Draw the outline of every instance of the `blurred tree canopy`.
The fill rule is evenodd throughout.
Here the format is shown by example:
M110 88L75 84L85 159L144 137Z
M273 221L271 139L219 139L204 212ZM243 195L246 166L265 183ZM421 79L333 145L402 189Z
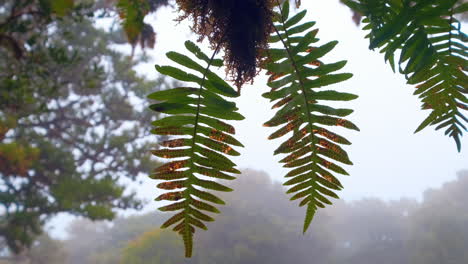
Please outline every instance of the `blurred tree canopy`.
M165 213L154 213L117 219L112 225L81 220L75 221L71 226L68 240L60 243L68 257L64 264L83 264L198 263L202 264L226 263L230 264L271 263L313 263L352 264L399 263L403 264L424 263L466 263L468 259L465 249L468 245L468 219L465 201L467 197L468 179L468 171L460 172L458 178L437 189L427 190L421 203L410 199L402 199L395 201L383 201L376 198L370 198L349 202L340 201L334 206L318 213L317 220L310 233L303 236L296 228L301 225L300 217L301 213L300 209L289 206L287 199L283 199L280 194L284 191L281 185L271 181L265 173L246 169L233 186L238 191L223 196L229 203L223 210L220 218L212 226L212 231L201 233L194 246L198 247L192 259L188 260L180 256L183 244L173 232L153 227L164 221Z
M412 242L417 241L417 243L412 243L412 254L411 263L418 264L423 264L445 263L449 264L464 263L468 261L468 254L467 250L468 244L468 205L466 202L467 198L468 180L468 171L465 170L458 173L458 180L446 183L440 190L427 190L424 194L424 202L418 209L416 213L411 227L412 237Z
M0 3L0 202L2 206L0 213L0 238L4 246L17 254L32 244L47 220L58 213L65 212L94 220L114 218L117 209L139 209L142 205L136 194L126 187L130 181L134 181L140 173L148 173L151 167L147 140L148 128L144 125L150 123L150 115L144 108L142 98L157 86L164 87L164 79L149 80L136 74L132 67L145 61L145 56L134 58L117 50L116 46L127 42L114 1L73 0L7 0ZM149 1L153 4L150 11L168 3L163 1ZM154 38L154 34L145 34L146 38ZM144 37L140 37L141 43L147 43Z
M43 234L35 240L35 241L28 250L24 250L19 254L13 256L3 257L5 258L0 257L0 264L8 264L12 263L17 264L63 264L67 262L68 258L68 254L64 247L63 243L60 241L52 239L48 234Z

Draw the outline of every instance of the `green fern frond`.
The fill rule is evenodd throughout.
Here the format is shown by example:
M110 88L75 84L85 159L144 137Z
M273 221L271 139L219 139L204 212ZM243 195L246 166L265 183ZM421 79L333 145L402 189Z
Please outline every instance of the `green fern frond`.
M193 238L195 227L203 229L207 228L203 222L215 220L201 211L219 213L218 209L211 204L225 204L222 200L208 191L233 191L213 179L233 180L231 173L239 173L234 164L226 155L236 156L240 154L231 146L244 146L231 135L235 133L234 128L220 119L227 120L241 120L245 118L238 113L235 103L228 101L223 97L237 97L238 93L221 78L209 70L211 65L222 66L222 60L214 58L216 50L211 59L193 43L188 41L184 45L200 62L194 60L182 54L174 52L167 53L168 58L180 65L176 67L170 66L156 66L157 71L180 81L197 84L200 88L186 87L180 87L153 93L147 97L160 102L150 106L151 110L170 115L152 123L155 127L151 133L162 135L178 136L161 143L162 149L154 150L153 154L158 157L171 160L155 170L151 178L165 181L157 185L159 189L172 190L161 195L156 200L165 200L174 202L158 209L162 211L179 211L162 225L163 229L175 224L174 230L183 236L186 257L192 256ZM188 73L192 69L195 73ZM188 69L183 71L182 66ZM199 64L203 62L206 66Z
M436 130L444 128L446 134L454 139L459 152L461 148L461 138L468 122L464 114L468 108L468 100L466 96L468 92L468 79L466 73L468 69L466 42L468 38L461 30L461 23L454 17L457 13L466 12L468 6L467 2L455 7L457 0L421 0L417 1L369 0L347 0L346 2L350 7L364 15L365 30L369 30L370 49L379 48L380 52L385 54L385 60L389 62L393 70L398 66L399 72L405 75L408 84L416 85L415 95L418 95L422 103L422 109L432 111L415 131L419 131L430 125L436 126ZM395 58L397 50L400 54L399 59Z
M323 90L323 87L344 81L352 77L351 73L334 73L344 67L347 62L343 61L328 64L321 61L322 57L332 50L337 43L336 41L315 47L317 30L312 30L314 22L300 23L306 14L304 10L289 19L289 2L285 1L279 13L275 14L275 30L270 39L272 45L282 44L283 48L279 49L270 48L266 53L264 67L270 76L268 83L271 90L262 96L276 102L272 108L279 108L275 116L263 125L270 127L282 126L268 138L270 139L279 138L292 133L291 137L276 149L275 154L288 154L280 162L285 163L284 167L293 169L284 177L290 178L284 185L291 186L287 193L294 194L290 200L302 199L299 206L307 206L303 232L307 230L317 209L332 203L327 197L338 198L334 191L342 190L342 186L335 174L349 175L338 163L351 165L348 155L339 145L351 144L346 139L328 130L324 126L339 126L355 130L360 130L353 123L343 118L352 113L350 109L339 109L325 105L323 101L347 101L355 99L356 95L329 90Z

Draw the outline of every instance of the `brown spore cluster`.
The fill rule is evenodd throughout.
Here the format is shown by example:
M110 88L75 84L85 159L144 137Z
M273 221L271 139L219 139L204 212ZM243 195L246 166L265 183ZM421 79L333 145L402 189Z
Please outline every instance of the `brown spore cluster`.
M251 81L258 74L257 67L260 61L260 50L268 48L267 40L272 29L272 11L274 4L274 0L176 0L182 15L178 18L181 20L188 18L193 21L192 30L200 36L199 41L207 37L213 48L219 47L223 49L225 53L225 61L228 76L236 85L239 89L245 83Z

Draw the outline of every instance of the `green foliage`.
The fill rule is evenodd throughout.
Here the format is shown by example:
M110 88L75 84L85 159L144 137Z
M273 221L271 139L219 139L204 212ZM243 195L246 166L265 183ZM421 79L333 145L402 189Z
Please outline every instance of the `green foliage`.
M154 49L156 38L156 34L152 26L144 22L144 18L151 12L155 12L158 8L169 4L167 0L117 0L116 6L122 21L122 25L129 42L134 49L139 40L141 48L149 47Z
M338 198L334 191L341 190L342 186L334 174L348 174L335 161L352 165L346 153L338 144L350 144L346 139L330 131L322 126L340 126L350 129L359 130L354 124L343 118L353 112L348 109L338 109L318 103L322 101L347 101L355 99L355 95L328 90L320 91L319 88L347 80L353 75L346 73L334 73L345 66L345 61L327 64L319 60L334 48L337 42L331 42L318 47L311 45L317 42L316 35L318 30L308 30L316 23L310 22L299 24L307 11L303 11L289 19L289 1L285 1L280 13L274 14L278 23L274 27L276 32L270 37L270 45L279 42L284 46L280 49L271 48L264 52L264 67L271 76L267 85L273 89L263 96L273 101L278 101L273 108L281 108L273 118L264 124L267 126L283 126L271 135L270 139L281 137L293 131L292 136L276 150L275 154L283 153L289 155L280 161L285 163L285 167L294 168L285 177L292 177L285 185L293 185L287 192L296 194L290 200L302 198L301 206L308 205L303 232L307 230L317 209L331 203L326 196ZM200 77L171 66L156 66L158 72L184 82L197 83L201 88L180 87L166 91L162 91L149 95L150 99L162 101L150 107L154 111L173 115L154 122L153 134L188 136L163 142L162 145L167 148L153 151L154 155L163 158L177 159L157 168L153 179L169 181L158 185L159 188L168 190L185 189L181 191L169 192L159 196L156 200L182 201L170 204L159 209L163 211L180 211L163 224L163 228L179 223L174 229L183 236L186 250L186 257L191 257L193 226L206 229L205 225L198 220L213 221L211 217L201 213L197 209L218 213L217 208L197 200L190 196L222 205L224 202L212 194L194 189L193 185L217 191L230 191L230 189L215 182L202 180L196 177L194 173L221 179L234 179L222 172L238 173L232 162L219 153L238 155L228 144L242 146L239 142L226 133L234 133L234 128L218 119L241 120L243 117L236 113L235 104L226 101L216 94L233 97L237 96L236 92L219 77L209 70L210 64L222 65L220 60L209 59L192 42L186 42L187 49L209 66L204 67L186 56L175 52L168 52L168 58L203 75ZM200 122L210 127L199 125Z
M157 228L143 233L135 239L129 242L126 247L122 251L122 255L120 263L144 264L147 263L161 263L161 260L165 260L166 263L177 263L172 260L176 249L181 249L182 246L180 242L173 233L169 233L168 231ZM159 252L156 254L148 254L148 252L155 252Z
M61 18L47 8L47 1L13 0L0 3L0 39L8 37L17 44L21 52L20 57L9 45L0 40L0 138L0 203L2 207L0 214L0 239L3 243L1 252L20 253L35 245L35 240L49 219L59 213L67 213L93 220L112 219L119 209L141 209L142 201L125 185L142 173L147 174L156 163L150 160L149 145L145 139L150 128L141 124L150 124L150 113L134 107L133 102L142 102L142 97L149 93L149 89L162 84L162 80L150 81L137 75L133 67L142 61L139 57L132 60L112 47L119 39L121 33L117 27L108 32L94 26L95 20L92 16L98 7L86 4L95 1L76 1L74 8ZM66 2L54 1L59 6Z
M334 191L343 188L334 173L347 174L335 161L352 165L346 153L338 144L350 144L346 139L328 130L322 126L338 126L358 130L354 124L342 118L352 113L350 109L338 109L318 103L322 101L347 101L355 99L355 95L328 90L321 91L316 89L349 79L352 75L348 73L334 73L345 66L345 61L327 64L320 61L338 42L331 42L318 47L309 46L319 40L315 38L318 30L308 30L316 23L310 22L299 24L307 11L303 11L289 19L289 2L286 0L280 13L275 14L278 22L274 27L277 32L270 37L270 44L281 42L283 49L270 48L264 53L264 67L271 76L268 85L272 88L271 92L265 93L264 97L277 102L274 108L282 107L277 113L265 126L283 126L271 135L270 139L281 137L293 131L291 138L281 145L274 154L282 153L290 154L282 160L286 167L294 168L285 177L292 177L285 185L294 185L287 192L296 194L290 200L302 198L301 206L308 205L304 226L304 233L310 224L317 208L331 203L326 196L338 198ZM201 77L172 66L155 66L160 73L174 78L180 81L199 84L201 88L180 87L151 94L149 98L160 102L149 107L154 111L172 115L153 122L156 127L152 132L158 135L185 136L160 143L166 148L153 151L154 155L167 159L177 159L158 167L151 178L166 181L157 186L164 190L185 189L162 194L156 200L178 201L162 207L161 211L180 211L163 224L163 228L176 224L175 230L183 236L186 250L186 257L191 257L194 226L207 229L201 221L213 221L212 217L204 214L198 210L218 213L217 209L210 204L194 199L194 197L217 204L225 204L222 200L212 194L196 189L194 185L207 189L218 191L232 190L216 182L199 179L194 173L219 179L235 179L224 172L238 173L231 161L221 154L240 155L228 145L243 146L229 134L234 134L234 128L220 120L242 120L242 116L236 112L235 104L225 100L219 95L233 97L238 95L231 87L209 69L211 65L222 66L222 60L210 58L191 42L186 42L187 49L208 66L202 66L185 55L174 52L167 53L167 57L179 64L197 72Z
M117 6L120 11L120 16L123 21L123 27L131 43L135 43L139 34L143 29L144 24L143 20L146 15L149 11L149 4L147 1L133 0L118 0Z
M292 132L291 136L275 150L275 154L288 154L280 162L285 163L284 167L293 169L284 177L291 178L284 184L290 187L286 193L294 193L290 200L302 199L299 206L307 206L303 232L307 230L317 209L332 203L326 196L337 198L335 190L341 190L342 186L335 174L349 175L337 162L344 164L352 165L347 154L338 144L350 144L346 139L328 130L323 126L340 126L350 129L359 130L354 124L342 118L354 112L349 109L337 109L323 104L324 101L349 101L358 97L354 95L330 90L323 90L323 87L344 81L350 78L353 74L345 73L334 73L345 66L346 62L326 63L322 61L323 56L330 52L338 42L334 41L320 46L313 45L319 41L316 37L318 30L312 30L314 22L301 23L302 18L306 15L306 11L301 11L293 17L289 17L289 2L285 1L280 13L276 13L277 22L274 26L275 30L270 39L270 44L280 42L283 47L279 49L271 49L267 51L267 58L264 67L270 76L267 84L272 90L262 95L275 103L274 108L279 108L275 116L265 123L264 126L282 126L269 136L269 140L282 137Z
M56 240L52 238L47 234L43 234L35 240L34 244L20 255L13 256L9 257L1 256L0 264L40 264L44 263L51 264L63 264L67 263L68 258L64 243L60 240Z
M72 10L74 6L74 0L52 0L54 1L50 1L51 10L59 16L65 16L67 13L68 12Z
M434 125L436 130L445 129L445 134L454 139L459 151L461 150L461 137L467 129L468 120L464 114L468 108L468 101L466 96L468 79L465 73L468 69L466 48L467 36L461 30L461 25L454 15L466 12L468 3L457 4L458 0L422 0L418 1L402 0L348 0L343 1L354 10L364 15L364 29L369 31L367 37L370 41L370 49L378 49L385 54L385 60L389 62L393 70L398 69L400 73L405 75L408 84L416 85L415 94L422 100L422 108L431 112L415 131L419 131L430 125ZM399 51L399 59L395 52Z
M23 176L27 176L27 171L31 168L34 162L38 159L39 153L39 149L31 147L27 145L21 145L15 142L0 144L0 173L6 175L11 174L15 174Z
M164 200L175 202L158 209L162 211L180 211L167 220L161 227L166 228L175 224L174 231L178 232L183 238L187 258L192 255L194 227L208 229L202 221L213 221L212 217L201 212L220 213L217 209L209 203L224 204L218 197L201 189L220 191L231 191L231 189L212 180L204 180L203 177L231 180L235 178L229 173L239 173L234 164L224 155L239 155L230 145L241 146L243 145L229 134L235 134L234 128L220 119L227 120L242 120L243 116L238 113L236 105L222 97L237 97L238 93L221 78L210 70L211 65L221 65L221 60L214 58L216 50L210 60L194 43L188 41L184 44L188 50L207 66L203 66L185 55L174 52L167 53L167 57L180 65L196 72L196 74L189 73L185 70L171 66L155 66L159 72L180 81L197 84L200 88L188 87L178 87L170 90L152 93L148 97L159 102L149 107L154 111L170 115L152 123L155 127L151 132L157 135L184 136L170 139L159 144L165 148L151 151L156 157L172 160L157 168L151 178L166 181L159 184L158 188L165 190L178 190L165 193L156 198L157 201Z

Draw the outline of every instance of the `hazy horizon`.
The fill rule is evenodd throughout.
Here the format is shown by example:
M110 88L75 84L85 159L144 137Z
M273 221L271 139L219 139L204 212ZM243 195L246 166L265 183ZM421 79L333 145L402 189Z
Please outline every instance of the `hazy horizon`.
M220 207L221 214L216 216L216 221L207 224L208 231L196 231L194 255L191 259L184 259L182 240L171 230L162 230L158 227L167 219L166 213L156 211L137 216L115 219L112 226L85 220L74 221L71 226L69 239L65 241L56 241L68 255L67 261L59 264L87 264L188 263L197 264L220 263L228 264L271 263L296 263L369 264L378 262L384 264L401 264L464 263L468 257L464 248L468 240L468 227L465 223L468 216L465 200L467 195L465 191L468 183L468 170L461 172L456 179L435 190L426 193L423 203L408 199L388 202L377 198L365 198L351 202L337 201L333 205L319 211L307 233L302 234L302 224L305 212L304 207L297 207L298 201L289 202L281 185L271 180L266 173L249 169L231 185L237 192L220 193L220 197L227 203Z

